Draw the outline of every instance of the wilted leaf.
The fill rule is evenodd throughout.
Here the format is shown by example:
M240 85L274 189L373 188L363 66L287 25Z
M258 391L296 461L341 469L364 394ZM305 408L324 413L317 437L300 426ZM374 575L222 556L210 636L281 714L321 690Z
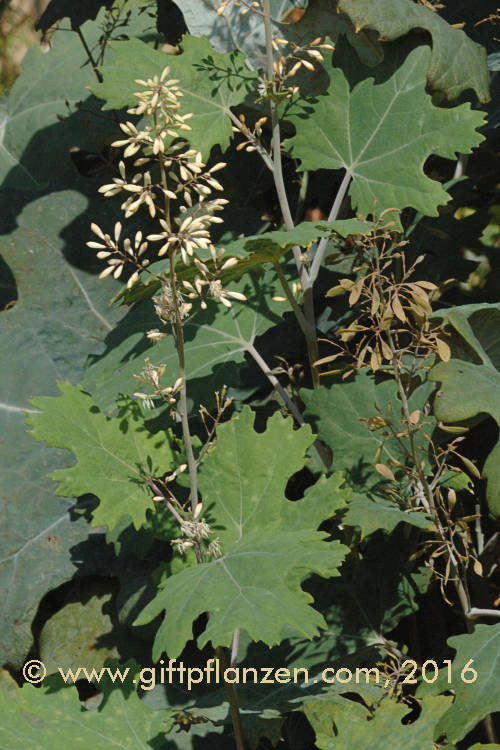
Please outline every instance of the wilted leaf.
M57 673L59 668L66 669L84 665L89 671L93 668L100 669L107 658L113 658L118 656L115 648L107 646L105 636L110 634L113 626L109 614L103 611L111 600L111 593L106 593L103 585L89 585L86 581L85 588L81 587L83 601L69 601L45 623L39 638L40 655L48 674Z

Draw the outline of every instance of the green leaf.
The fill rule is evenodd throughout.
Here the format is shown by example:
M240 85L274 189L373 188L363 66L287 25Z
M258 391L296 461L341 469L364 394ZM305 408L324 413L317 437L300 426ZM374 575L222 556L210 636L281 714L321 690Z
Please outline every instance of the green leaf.
M61 181L77 179L76 169L71 157L71 149L98 153L120 132L112 117L100 114L98 103L93 97L88 98L86 89L93 80L93 71L87 63L87 56L77 35L69 31L63 24L52 49L45 54L38 44L31 45L24 59L22 72L15 82L7 97L0 102L0 181L5 189L19 191L36 191L50 184L61 187ZM98 28L91 28L86 37L92 47L98 37Z
M315 662L320 670L324 667L325 660L329 665L334 659L345 663L346 656L370 647L382 647L391 632L403 618L419 610L418 595L425 592L430 582L430 571L424 568L418 569L408 561L409 554L408 541L403 534L396 531L391 536L376 534L366 541L362 559L355 559L351 554L342 566L342 575L327 583L313 578L307 588L314 597L318 607L324 614L328 627L325 634L327 651L322 658L323 664ZM315 645L321 649L321 642Z
M283 419L279 413L270 418L265 433L254 433L252 411L245 406L238 421L225 423L219 427L217 444L205 461L199 478L207 520L222 544L223 557L184 570L162 582L158 595L142 612L134 624L145 624L165 610L167 614L158 631L153 650L154 660L165 650L171 658L180 654L186 642L192 638L192 623L203 612L210 613L208 625L198 639L200 649L210 641L215 645L230 645L235 629L241 628L253 639L272 645L280 642L286 630L311 639L325 624L323 617L309 606L313 598L300 589L300 583L311 571L328 578L339 574L337 569L344 557L346 548L336 541L324 544L325 534L316 531L319 518L328 518L338 502L339 478L335 476L331 483L332 499L330 508L323 505L323 492L292 503L283 497L286 479L304 465L306 448L314 441L309 427L294 431L292 418ZM314 506L321 503L321 512Z
M432 685L423 683L418 687L418 695L436 694L451 689L455 691L455 700L438 723L434 738L445 732L449 741L457 742L467 735L486 715L499 710L500 680L500 623L493 625L477 624L474 632L452 637L447 640L448 645L455 650L456 654L451 666L451 682L448 681L448 667L440 671L438 681ZM476 680L470 667L477 673Z
M273 36L280 36L300 46L309 43L315 38L328 36L333 41L337 41L340 35L347 35L349 42L357 49L359 56L369 64L373 64L382 58L380 45L376 42L372 33L357 33L347 18L337 12L336 6L327 0L312 0L308 3L297 0L286 2L279 0L270 0ZM184 0L182 6L183 15L190 33L195 36L206 36L218 52L229 52L234 49L242 50L254 68L265 69L265 31L261 16L250 12L243 16L239 7L229 4L224 11L223 19L216 13L220 5L214 0ZM289 11L307 5L304 15L296 22L281 22Z
M333 58L324 64L330 79L329 91L301 107L287 117L296 125L297 134L285 142L293 157L301 160L300 170L344 169L353 177L350 191L353 207L366 216L371 213L377 200L377 214L388 208L400 209L412 207L430 216L437 216L437 207L449 201L449 196L438 182L426 176L423 169L426 159L433 154L452 159L459 153L468 153L484 139L476 130L484 123L484 114L472 110L468 103L449 109L435 107L425 90L427 69L431 53L428 47L422 46L412 50L406 56L401 46L386 56L384 62L374 69L368 69L359 63L347 45L337 45Z
M434 413L437 419L445 423L463 422L488 413L500 426L500 402L497 395L500 384L500 347L498 341L498 325L500 321L500 306L492 304L466 305L446 311L436 311L435 318L442 319L451 326L452 359L447 363L441 362L434 366L428 375L429 382L440 382L440 390L434 401ZM490 512L496 517L500 516L500 442L497 442L484 463L482 474L487 480L487 501Z
M151 750L151 740L164 728L165 713L153 711L145 706L134 691L114 689L106 700L104 709L84 710L79 700L76 687L65 688L62 678L58 675L46 679L41 689L31 685L26 685L14 692L0 689L0 724L4 746L12 750L24 750L28 747L40 750L62 750L71 747L77 750L86 750L90 747L98 746L100 750Z
M78 496L90 492L99 497L100 503L93 513L93 525L114 528L124 516L129 516L137 530L145 520L147 510L153 508L151 492L143 478L164 475L171 467L173 453L167 438L160 433L153 435L147 432L139 404L131 400L127 415L109 418L99 411L90 395L66 381L57 383L62 397L38 397L31 402L41 413L32 413L25 422L32 427L31 433L36 440L45 442L48 446L63 448L72 451L77 460L76 465L69 468L57 470L50 475L59 484L56 494L64 496Z
M246 67L243 54L237 52L222 54L215 51L206 38L199 39L185 35L182 40L183 53L177 56L164 54L135 39L123 42L111 42L112 57L102 68L104 82L91 87L96 96L107 101L103 109L117 109L137 103L134 93L139 88L134 81L160 74L168 64L171 76L180 80L179 86L184 93L181 112L195 115L188 121L192 131L186 131L185 138L207 159L213 146L219 144L223 152L228 147L232 134L231 122L228 115L231 107L241 103L252 88L257 75Z
M295 246L306 247L323 237L330 237L333 231L343 237L369 233L373 226L357 219L348 219L332 222L302 222L290 231L280 230L242 237L224 244L225 255L223 259L238 258L239 262L234 266L219 274L224 286L231 281L239 281L244 274L256 271L260 271L264 265L271 263L275 264ZM152 297L160 287L160 281L155 278L150 278L148 274L145 281L134 285L131 290L124 290L117 296L116 301L122 299L128 304ZM187 267L179 261L176 267L177 279L193 282L195 276L198 272L195 265ZM157 274L168 272L168 261L161 261L151 266L150 270ZM202 260L213 270L213 262L209 256Z
M481 45L472 41L463 30L451 27L438 13L408 0L382 0L375 3L370 0L339 0L338 9L349 16L357 31L372 29L378 32L380 38L386 41L391 41L407 34L413 30L426 30L432 38L432 49L427 68L427 81L430 87L445 93L448 99L456 99L464 90L473 89L481 102L489 102L489 81L486 51Z
M76 591L73 589L69 599L60 610L50 617L44 625L39 638L39 655L44 664L48 674L57 673L59 668L66 669L82 664L89 670L93 668L100 669L105 659L118 657L116 648L105 645L107 636L108 641L113 625L110 617L104 610L109 610L109 604L112 596L109 592L109 584L104 586L102 582L91 585L87 582L81 584L78 592L84 600L75 602Z
M342 518L342 524L350 526L359 526L361 533L361 538L365 538L377 530L381 529L388 533L392 532L397 525L402 522L427 530L435 528L433 522L422 512L406 513L399 508L396 503L379 497L375 498L361 495L355 495L349 504L347 512Z
M0 345L3 355L0 359L0 433L3 441L0 457L0 519L3 531L0 537L0 594L3 604L0 617L0 660L20 667L32 643L31 622L44 595L72 577L80 560L73 552L88 535L88 524L82 519L71 521L68 511L73 503L63 498L54 498L54 483L45 476L55 468L68 465L68 453L45 449L29 437L24 426L25 411L30 411L29 400L35 395L56 393L56 378L81 378L85 359L89 353L102 351L105 335L110 331L119 313L108 308L109 290L118 288L114 281L107 287L90 273L81 270L81 256L76 248L83 240L88 224L83 228L79 216L87 206L86 197L73 191L62 190L31 203L17 218L19 226L12 234L0 237L0 254L13 271L19 298L14 306L0 313ZM71 246L66 245L70 232Z
M372 424L365 422L371 418L380 417L387 420L391 418L396 432L403 432L406 427L402 421L401 404L397 396L397 387L394 380L386 379L378 382L363 370L353 380L320 387L314 390L301 389L300 395L306 406L305 415L314 421L318 436L334 451L334 469L347 470L353 483L366 487L366 477L376 475L374 466L376 451L381 450L381 461L404 461L404 454L397 440L387 439L385 422ZM428 383L416 389L409 400L410 411L423 408L432 391ZM418 433L418 442L425 446L426 440ZM428 432L432 431L434 424L431 419Z
M403 703L399 703L388 697L384 697L374 711L361 703L339 697L336 693L307 699L304 704L304 710L316 733L316 746L321 750L350 750L354 747L370 747L370 750L387 750L388 736L392 747L403 747L409 750L432 750L435 726L449 704L451 697L428 697L423 700L421 713L417 720L411 723L402 723L403 718L409 714L410 708Z
M108 8L113 5L114 0L86 0L85 4L76 3L71 0L51 0L35 25L35 29L45 31L64 18L69 18L71 22L71 28L75 30L88 20L95 20L99 12L102 7Z
M257 280L253 275L231 288L246 294L247 302L234 302L232 308L228 309L215 303L209 305L207 310L198 312L184 327L186 366L186 376L190 383L190 393L196 394L196 406L201 403L207 406L213 399L213 393L224 383L237 387L239 380L239 364L244 361L246 352L255 344L255 340L273 325L278 323L288 306L271 300L277 289L275 277L272 271ZM176 349L170 336L154 346L146 339L145 332L160 325L151 302L145 302L128 313L107 339L108 349L104 355L95 359L89 369L83 385L94 394L100 407L106 410L112 407L119 393L130 393L135 383L133 375L142 371L145 357L150 357L153 362L166 364L168 381L173 384L178 376L178 362Z

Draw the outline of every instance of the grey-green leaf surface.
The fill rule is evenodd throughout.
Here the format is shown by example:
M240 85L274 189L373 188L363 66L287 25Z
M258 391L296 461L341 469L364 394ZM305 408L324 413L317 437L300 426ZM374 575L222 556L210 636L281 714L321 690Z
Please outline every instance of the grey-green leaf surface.
M56 378L80 378L87 354L102 350L104 339L117 317L117 312L108 309L109 288L92 275L80 270L66 259L65 226L73 226L72 242L83 242L76 219L87 206L86 198L73 191L64 191L32 202L18 218L19 228L10 235L0 237L0 253L14 274L19 298L13 307L1 312L0 342L3 355L0 359L0 432L3 438L0 478L2 532L0 536L0 591L2 599L0 661L20 665L32 642L31 623L40 601L47 591L60 585L74 574L78 560L71 551L87 536L88 526L84 520L70 521L68 511L72 503L66 499L54 497L55 484L46 477L50 471L67 464L67 455L60 451L47 450L29 437L24 424L25 411L33 410L28 401L35 395L56 393Z
M50 185L60 186L62 181L75 180L78 176L70 154L72 148L98 153L119 131L112 117L99 114L99 102L88 95L87 87L92 83L94 73L87 63L87 56L77 35L65 28L63 23L51 50L44 52L38 43L30 47L23 61L22 71L9 93L0 103L0 181L4 189L28 192L36 191ZM98 29L93 25L86 33L88 43L92 46L97 39Z
M296 125L297 134L285 142L292 156L300 159L300 170L343 169L353 177L349 193L354 208L365 216L373 212L375 200L378 214L389 208L402 209L410 206L429 216L436 216L438 207L451 199L439 182L427 176L423 168L427 158L433 154L454 160L458 153L468 153L484 139L477 130L484 122L484 115L465 104L449 109L436 107L426 92L426 73L431 53L428 47L421 46L409 51L399 44L376 69L368 69L359 62L351 48L342 43L323 64L331 80L327 93L316 97L308 106L298 104L288 117Z
M1 734L0 747L4 750L25 750L31 748L38 750L65 750L70 747L80 750L86 750L90 747L97 747L101 750L151 750L151 741L164 726L165 713L153 711L144 705L135 691L113 690L107 699L104 710L84 710L79 700L76 687L65 687L59 675L46 679L44 686L40 689L32 685L25 684L22 689L5 691L0 689L0 720Z
M461 306L447 311L436 311L435 317L447 323L450 334L453 358L448 362L441 362L434 366L428 376L429 381L440 383L440 390L434 401L434 413L437 419L446 423L462 422L488 413L500 425L500 349L499 325L500 319L500 306L496 304L474 304ZM500 516L500 444L498 441L485 461L482 472L487 481L487 500L490 511L496 517Z
M347 14L357 30L372 29L378 32L380 38L386 41L392 41L415 30L425 29L432 37L432 53L428 61L427 78L430 87L445 93L448 99L456 99L464 90L473 89L482 103L489 101L489 81L486 50L480 45L471 40L462 29L453 28L437 12L409 0L379 0L375 3L370 0L339 0L338 9Z

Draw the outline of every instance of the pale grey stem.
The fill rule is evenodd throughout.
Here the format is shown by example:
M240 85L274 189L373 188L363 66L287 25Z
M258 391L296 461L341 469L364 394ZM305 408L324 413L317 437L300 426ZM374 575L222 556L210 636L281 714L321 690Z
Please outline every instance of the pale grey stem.
M173 516L176 520L181 526L186 521L180 515L168 499L161 490L151 479L147 478L146 482L155 493L157 497L161 497L164 503Z
M280 394L285 402L289 410L300 426L305 425L305 420L285 389L273 373L272 373L270 368L257 350L252 344L248 344L246 348L249 353L254 359L271 383Z
M237 661L238 654L240 635L240 630L239 628L234 631L231 651L231 655L230 666L235 668Z
M459 154L453 178L457 179L464 176L467 167L468 161L468 156L463 154Z
M256 137L253 141L253 145L254 145L257 151L263 160L267 168L272 172L274 168L273 160L267 151L258 140ZM237 127L244 136L245 134L241 129L242 124L240 121L229 108L226 111L229 117L236 127Z
M485 609L473 607L467 612L467 616L471 619L476 619L484 617L489 617L496 618L500 619L500 610Z
M286 229L290 231L294 228L294 224L287 196L283 177L281 151L281 138L277 103L271 100L270 105L272 125L273 167L273 175L279 203ZM272 82L274 78L270 0L264 0L263 4L266 45L266 54L267 76L268 81ZM299 246L293 247L293 253L299 274L303 291L310 286L307 271L301 260L301 252Z
M484 549L484 535L482 531L481 518L481 510L480 503L475 503L475 512L476 516L475 525L475 529L477 541L477 551L479 556L481 555Z
M331 210L327 220L328 222L332 222L336 220L353 175L347 170L333 202ZM314 284L319 272L320 268L328 241L328 238L322 238L319 243L309 272L310 283Z

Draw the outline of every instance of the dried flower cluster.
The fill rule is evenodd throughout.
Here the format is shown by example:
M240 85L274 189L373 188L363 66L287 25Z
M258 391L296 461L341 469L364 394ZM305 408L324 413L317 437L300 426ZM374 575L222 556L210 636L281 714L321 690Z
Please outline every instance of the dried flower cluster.
M145 409L153 409L157 405L154 401L159 401L170 405L175 406L182 383L182 378L178 378L173 386L162 387L160 381L165 372L166 368L166 364L157 365L153 365L148 357L145 360L145 367L139 375L134 375L135 378L150 388L152 392L135 392L133 395L141 400Z
M327 298L349 293L349 306L356 309L358 314L354 321L338 332L339 342L331 342L339 351L335 354L322 358L315 363L317 367L347 356L354 360L354 369L358 370L367 365L374 373L388 365L390 372L396 359L400 360L406 352L411 353L413 359L421 361L435 354L447 362L451 355L449 347L442 337L442 327L431 321L432 309L429 295L437 292L436 284L428 281L410 281L417 265L423 260L424 256L420 256L407 268L403 247L408 243L394 240L393 222L384 223L385 212L380 217L371 234L362 236L359 241L361 265L354 269L358 279L345 278L327 292ZM322 375L343 372L343 377L347 377L354 371L351 365L342 365L339 369L322 372ZM354 343L354 349L350 350L347 345Z

